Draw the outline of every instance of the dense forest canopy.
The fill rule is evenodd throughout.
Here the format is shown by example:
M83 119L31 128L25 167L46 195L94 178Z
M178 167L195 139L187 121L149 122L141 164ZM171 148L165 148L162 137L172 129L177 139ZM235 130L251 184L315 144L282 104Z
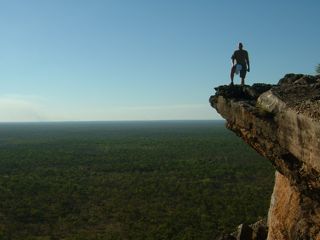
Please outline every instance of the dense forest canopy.
M224 231L229 231L242 222L254 222L260 217L266 216L273 184L274 171L269 162L257 154L232 133L224 128L224 122L204 121L196 122L125 123L39 124L0 124L0 239L165 239L212 239Z

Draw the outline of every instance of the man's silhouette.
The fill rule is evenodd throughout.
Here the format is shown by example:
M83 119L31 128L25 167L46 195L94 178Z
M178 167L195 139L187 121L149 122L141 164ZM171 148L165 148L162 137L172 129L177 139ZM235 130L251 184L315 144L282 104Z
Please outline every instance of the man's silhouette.
M236 50L233 54L231 58L232 60L232 65L230 77L231 79L231 84L233 85L234 74L236 73L237 75L240 71L241 85L244 85L244 82L246 75L247 70L249 73L250 69L250 66L248 52L245 50L243 50L243 44L241 43L239 43L239 50Z

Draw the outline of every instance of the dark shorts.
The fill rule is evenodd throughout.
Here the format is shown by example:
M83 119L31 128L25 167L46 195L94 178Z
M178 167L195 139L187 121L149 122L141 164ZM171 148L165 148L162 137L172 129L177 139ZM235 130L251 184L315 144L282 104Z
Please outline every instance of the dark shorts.
M242 65L241 63L242 69L240 71L240 78L245 78L246 76L247 70L246 65Z

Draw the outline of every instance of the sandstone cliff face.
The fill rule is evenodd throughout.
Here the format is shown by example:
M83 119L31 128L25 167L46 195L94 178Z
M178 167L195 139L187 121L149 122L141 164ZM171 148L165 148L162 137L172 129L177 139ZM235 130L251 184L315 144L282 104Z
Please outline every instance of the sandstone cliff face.
M257 151L270 160L277 170L274 189L269 210L268 223L269 228L268 239L286 240L309 239L315 239L320 240L320 76L309 76L298 74L288 74L275 85L255 84L251 87L247 86L221 86L216 89L216 94L210 98L210 103L227 121L227 127L234 132Z

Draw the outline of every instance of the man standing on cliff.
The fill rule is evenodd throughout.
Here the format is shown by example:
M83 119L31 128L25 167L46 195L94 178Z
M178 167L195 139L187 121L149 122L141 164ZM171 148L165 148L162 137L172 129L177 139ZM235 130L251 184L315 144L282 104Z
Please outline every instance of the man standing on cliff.
M241 85L244 85L246 74L247 70L249 73L250 69L250 66L248 52L245 50L243 50L243 44L241 43L239 43L239 50L236 50L233 54L231 58L232 60L232 65L230 77L231 77L231 85L233 85L234 74L236 73L237 75L240 71Z

